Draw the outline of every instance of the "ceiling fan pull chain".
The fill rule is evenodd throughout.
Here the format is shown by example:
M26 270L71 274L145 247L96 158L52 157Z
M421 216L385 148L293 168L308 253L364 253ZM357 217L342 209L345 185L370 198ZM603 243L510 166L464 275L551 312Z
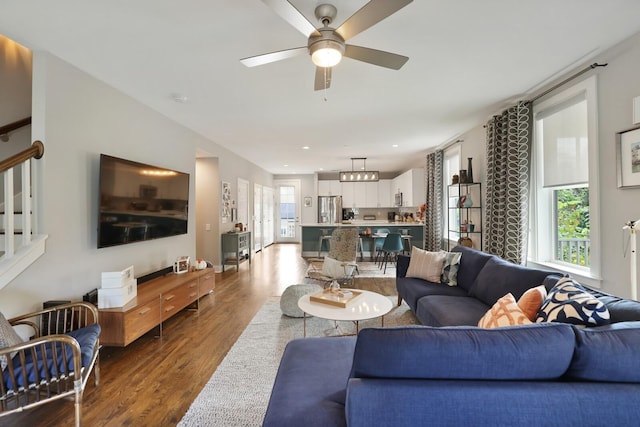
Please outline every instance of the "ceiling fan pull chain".
M324 101L327 102L327 67L325 67L324 70Z

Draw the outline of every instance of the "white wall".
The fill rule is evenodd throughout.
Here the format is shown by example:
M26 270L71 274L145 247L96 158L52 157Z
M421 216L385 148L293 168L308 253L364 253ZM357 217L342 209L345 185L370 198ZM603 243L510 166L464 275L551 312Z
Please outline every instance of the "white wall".
M100 272L119 270L133 264L137 276L171 265L178 255L196 256L195 161L196 151L204 151L219 158L220 179L236 182L236 176L269 185L272 179L270 174L103 83L48 53L34 52L33 85L33 113L32 138L45 141L45 153L35 172L37 181L43 190L38 197L45 214L37 226L48 235L46 254L0 292L0 310L9 317L41 306L43 301L54 299L78 300L85 293L100 286ZM97 249L98 205L98 170L100 152L191 173L188 235L173 237L109 248Z
M629 234L622 231L623 225L630 220L640 219L640 189L617 189L616 148L615 133L632 128L632 99L636 96L640 96L640 80L636 71L640 68L640 33L599 56L597 62L608 63L608 67L598 68L598 123L600 206L601 247L591 250L600 250L602 266L601 270L603 291L624 297L631 297L629 265L630 260L628 252L624 258L623 247L627 247ZM462 168L466 168L467 157L473 157L474 179L486 184L486 138L485 129L480 125L461 135L462 142ZM487 189L484 185L485 197Z
M622 228L627 221L640 219L640 188L617 189L616 146L615 133L626 130L634 126L632 122L632 99L636 96L640 96L640 79L637 72L640 67L640 33L610 51L598 62L608 62L608 66L600 70L598 81L598 119L599 149L601 234L602 248L601 252L603 284L605 291L630 298L630 256L628 252L625 259L623 247L628 247L629 232L623 232Z

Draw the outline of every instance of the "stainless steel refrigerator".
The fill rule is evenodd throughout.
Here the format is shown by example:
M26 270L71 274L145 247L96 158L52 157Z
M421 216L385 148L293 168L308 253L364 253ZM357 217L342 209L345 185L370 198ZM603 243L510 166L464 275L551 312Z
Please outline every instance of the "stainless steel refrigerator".
M342 219L342 196L318 196L318 223L324 223L331 224L340 223Z

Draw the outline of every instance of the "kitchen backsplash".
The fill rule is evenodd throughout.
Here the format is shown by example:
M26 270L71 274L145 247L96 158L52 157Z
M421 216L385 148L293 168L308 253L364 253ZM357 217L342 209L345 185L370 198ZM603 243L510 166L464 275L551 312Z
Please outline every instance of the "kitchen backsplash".
M368 218L371 216L375 216L377 220L387 220L388 216L388 212L394 212L402 215L405 213L412 213L416 218L416 213L420 210L416 207L404 207L400 208L396 207L397 208L365 208L357 209L357 214L356 212L354 220L364 220L365 214Z

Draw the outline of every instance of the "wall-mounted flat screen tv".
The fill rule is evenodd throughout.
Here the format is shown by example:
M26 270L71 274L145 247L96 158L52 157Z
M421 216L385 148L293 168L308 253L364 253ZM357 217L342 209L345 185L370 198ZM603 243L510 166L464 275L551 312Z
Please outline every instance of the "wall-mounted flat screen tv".
M187 234L187 226L189 199L189 174L101 154L100 159L99 198L99 221L97 245L100 248L178 235Z

